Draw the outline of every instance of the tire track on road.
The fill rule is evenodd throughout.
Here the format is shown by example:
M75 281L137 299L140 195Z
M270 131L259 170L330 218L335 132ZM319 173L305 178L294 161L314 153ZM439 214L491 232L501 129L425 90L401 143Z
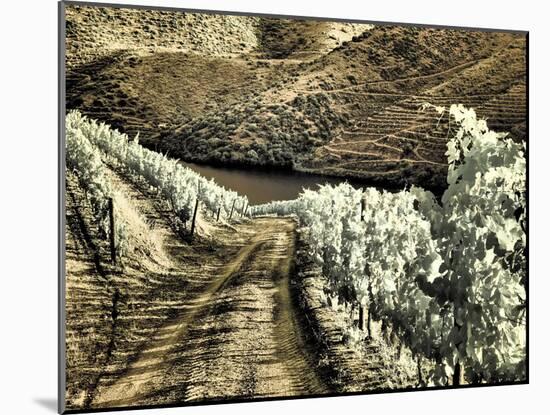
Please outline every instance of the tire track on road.
M221 273L205 290L186 304L187 306L176 319L168 322L160 328L130 367L114 384L98 389L92 407L123 407L127 406L165 404L177 402L303 395L327 393L327 388L316 372L314 359L307 349L291 300L289 278L293 266L295 243L295 223L289 219L261 218L250 223L236 226L257 229L248 243L230 260Z

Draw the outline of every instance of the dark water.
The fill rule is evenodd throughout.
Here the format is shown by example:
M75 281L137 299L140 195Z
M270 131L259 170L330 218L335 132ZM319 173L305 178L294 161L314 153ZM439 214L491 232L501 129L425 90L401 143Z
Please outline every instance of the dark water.
M212 178L219 184L227 188L247 196L251 204L259 204L269 202L275 200L291 200L297 198L303 188L317 189L317 185L328 183L331 184L337 184L346 181L345 179L288 171L268 171L238 168L217 167L184 162L181 163L207 178ZM359 186L362 184L355 181L350 183L355 186Z

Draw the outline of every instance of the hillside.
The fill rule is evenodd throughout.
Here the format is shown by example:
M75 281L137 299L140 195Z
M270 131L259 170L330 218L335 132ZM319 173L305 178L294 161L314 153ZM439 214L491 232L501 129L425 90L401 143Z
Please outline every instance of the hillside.
M527 325L528 300L526 36L521 34L206 14L103 7L67 6L65 152L65 262L62 271L66 317L60 335L66 358L60 386L60 412L311 396L528 382Z
M139 132L141 143L185 160L215 164L288 168L325 174L368 179L383 185L420 184L431 188L443 186L446 168L445 157L447 128L435 113L418 111L422 104L448 105L458 103L473 106L480 115L488 118L490 127L502 131L510 131L516 140L524 140L526 131L525 68L526 36L515 34L360 25L324 22L119 9L71 7L67 17L67 90L68 108L74 108L132 135Z
M405 351L397 356L397 347L384 343L380 327L365 346L353 341L345 328L358 314L341 304L333 306L326 301L321 276L308 257L307 248L293 218L253 217L236 212L214 216L207 202L210 192L197 196L195 234L183 225L172 199L153 184L163 175L140 175L133 166L96 147L104 132L93 123L71 114L68 121L69 161L66 176L66 293L66 388L64 392L67 410L84 410L181 403L365 391L414 386L419 382L410 353ZM102 213L93 194L93 187L109 189L115 208L116 223L124 223L123 232L117 231L117 248L127 246L113 263L111 247L97 215ZM87 160L99 156L98 163L88 172ZM136 163L149 164L150 154ZM178 188L183 192L194 186L189 185ZM86 154L79 152L85 147L90 151Z
M192 13L178 13L150 10L77 6L68 6L67 11L67 67L71 69L97 60L99 56L107 56L117 51L131 50L144 54L166 51L193 51L211 54L228 54L249 51L257 46L258 42L255 30L258 24L258 19L237 16L208 15Z

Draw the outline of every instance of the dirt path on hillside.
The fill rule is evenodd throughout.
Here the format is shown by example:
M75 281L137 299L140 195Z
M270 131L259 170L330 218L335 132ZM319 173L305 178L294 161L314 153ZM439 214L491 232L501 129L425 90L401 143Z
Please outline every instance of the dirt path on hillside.
M104 407L146 405L212 399L286 396L323 393L329 391L316 374L315 363L309 353L297 322L291 299L289 281L295 246L295 225L291 219L261 218L246 224L237 225L237 230L251 235L250 240L227 263L216 278L190 301L186 301L179 315L161 326L142 349L127 371L112 383L98 386L91 407Z
M190 243L175 232L170 223L170 212L156 193L116 168L110 168L109 178L113 186L148 224L148 234L157 243L156 254L148 257L141 252L130 253L124 269L108 269L101 278L93 272L93 261L85 255L91 248L76 250L72 241L79 238L79 222L68 229L68 327L68 410L129 407L258 398L301 396L388 389L396 386L413 387L417 381L410 376L410 365L396 364L395 354L379 342L352 344L346 328L355 324L350 312L326 303L320 271L312 266L294 219L269 217L228 224L206 220L204 213L199 214L201 235ZM91 213L84 209L84 197L71 188L76 200L70 207L86 222ZM81 268L86 267L87 275L81 276Z

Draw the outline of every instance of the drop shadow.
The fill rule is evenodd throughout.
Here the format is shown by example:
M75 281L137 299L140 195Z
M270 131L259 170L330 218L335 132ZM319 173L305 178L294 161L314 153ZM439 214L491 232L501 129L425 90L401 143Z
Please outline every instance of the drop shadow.
M54 413L57 413L57 399L53 398L36 398L35 397L34 402L43 407Z

